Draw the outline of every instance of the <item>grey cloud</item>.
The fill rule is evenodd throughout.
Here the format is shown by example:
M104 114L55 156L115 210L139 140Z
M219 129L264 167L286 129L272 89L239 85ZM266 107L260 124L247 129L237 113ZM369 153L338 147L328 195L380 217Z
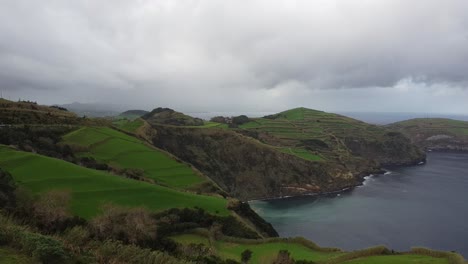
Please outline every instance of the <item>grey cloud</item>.
M255 107L257 103L264 107L287 106L299 99L288 93L297 93L299 89L307 99L317 89L342 89L386 87L393 89L404 79L427 85L440 84L446 89L465 88L468 83L468 2L463 0L379 0L255 1L195 1L151 0L129 1L120 0L78 1L45 0L41 1L15 0L0 0L0 86L14 96L23 94L38 95L47 101L82 100L132 102L147 105L164 104L196 108L208 104L213 107Z

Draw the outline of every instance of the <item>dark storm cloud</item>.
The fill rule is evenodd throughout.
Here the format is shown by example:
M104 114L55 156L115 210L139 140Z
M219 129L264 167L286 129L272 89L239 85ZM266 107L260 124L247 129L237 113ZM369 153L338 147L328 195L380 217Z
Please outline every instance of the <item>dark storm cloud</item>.
M402 84L410 83L406 96L417 99L411 89L423 90L434 98L439 95L465 96L468 77L468 0L379 0L255 1L154 1L94 0L72 1L50 0L37 1L21 0L0 0L0 87L14 97L27 95L39 97L47 102L84 100L125 102L131 105L145 105L149 107L160 104L195 107L208 104L211 108L228 107L233 108L260 104L264 107L290 106L305 99L313 103L316 90L329 90L338 96L342 88L356 92L347 98L359 97L369 92L353 88L377 89L383 87L401 92Z

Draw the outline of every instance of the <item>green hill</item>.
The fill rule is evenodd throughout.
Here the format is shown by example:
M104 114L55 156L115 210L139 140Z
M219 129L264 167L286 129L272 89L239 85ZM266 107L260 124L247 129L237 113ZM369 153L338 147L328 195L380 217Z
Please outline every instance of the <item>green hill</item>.
M121 113L116 117L119 118L125 118L130 119L132 120L140 117L145 115L149 113L148 111L144 110L128 110L126 111Z
M441 118L417 118L391 124L387 126L388 128L402 133L409 137L414 143L423 148L439 150L459 150L468 151L468 122L464 121Z
M238 127L254 134L256 138L265 143L279 148L281 151L311 160L345 161L357 156L378 161L382 166L391 165L413 164L422 159L423 155L400 134L392 133L381 127L365 123L354 119L339 115L305 108L296 108L262 118L255 118L248 122Z
M148 113L141 117L151 124L159 124L179 126L203 126L204 124L203 120L198 118L194 118L179 112L173 110L168 108L157 108Z
M230 118L216 118L227 121L216 126L202 126L203 129L186 126L170 126L162 124L152 124L154 132L150 138L155 145L172 153L181 159L192 164L232 195L244 200L337 191L360 184L363 176L380 172L383 166L416 164L425 159L425 154L406 137L402 134L339 115L303 108L294 109L261 118L248 118L244 116Z
M189 188L208 181L197 173L188 165L177 161L166 153L149 146L140 140L136 138L107 127L83 127L64 136L63 143L75 146L79 146L78 156L88 156L117 168L142 170L144 177L154 180L157 184L175 188Z
M0 125L22 125L26 124L31 125L75 125L79 124L84 125L107 125L111 123L104 119L91 119L84 117L78 117L76 114L69 111L65 108L58 106L50 106L40 105L35 102L27 101L21 101L15 102L0 98Z
M52 189L69 190L72 194L71 208L75 214L87 218L97 215L101 205L111 202L123 206L144 206L152 210L158 211L171 208L200 207L214 214L229 215L225 199L215 197L191 194L156 185L121 177L104 172L81 167L61 160L15 150L5 146L0 146L0 166L10 172L18 184L36 193L40 193Z

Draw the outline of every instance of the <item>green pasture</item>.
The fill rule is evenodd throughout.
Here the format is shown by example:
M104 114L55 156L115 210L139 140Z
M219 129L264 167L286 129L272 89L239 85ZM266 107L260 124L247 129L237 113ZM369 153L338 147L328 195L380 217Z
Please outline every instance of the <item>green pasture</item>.
M423 255L404 253L406 254L368 256L360 257L358 256L354 259L346 261L337 261L337 257L346 257L353 254L353 252L330 251L313 249L298 242L285 240L278 242L268 242L270 241L252 243L246 242L230 242L223 240L211 241L208 237L197 234L183 234L170 237L175 241L183 245L196 244L202 244L213 249L217 255L224 259L233 259L239 261L242 252L247 249L253 252L251 261L249 263L255 264L272 263L280 250L287 250L295 260L306 260L321 264L332 263L361 264L449 264L448 258L440 258Z
M63 137L63 142L67 144L80 145L88 149L79 155L92 157L97 160L111 165L117 167L129 169L139 169L143 170L146 177L154 180L158 184L176 188L188 188L206 181L203 177L195 173L189 165L177 161L167 154L161 151L147 145L138 139L107 127L85 127L72 132Z
M132 133L136 132L136 130L142 126L143 126L144 122L141 118L136 117L136 118L131 120L127 119L120 119L113 122L113 125L125 131Z
M344 262L342 263L349 264L449 264L448 259L444 258L437 258L428 256L418 255L404 254L406 255L399 255L377 256L372 256L361 258L356 259Z
M280 250L288 250L295 259L318 261L326 259L343 254L339 252L323 252L315 251L302 245L297 243L281 242L268 242L256 244L247 244L218 241L214 242L214 245L210 245L209 239L203 236L194 234L184 234L171 237L175 241L186 245L191 243L200 244L200 243L205 245L214 247L218 255L224 259L233 259L239 261L242 252L247 249L251 250L253 252L251 261L249 263L255 264L258 263L272 263Z
M123 206L133 207L142 206L154 211L158 211L173 208L187 208L200 207L212 213L223 215L229 215L226 206L226 200L217 197L198 195L126 178L99 171L86 168L60 160L26 152L17 151L5 146L0 146L0 166L10 172L18 184L25 187L35 193L39 193L53 189L68 190L72 193L71 209L75 214L88 219L98 214L102 203L112 203Z

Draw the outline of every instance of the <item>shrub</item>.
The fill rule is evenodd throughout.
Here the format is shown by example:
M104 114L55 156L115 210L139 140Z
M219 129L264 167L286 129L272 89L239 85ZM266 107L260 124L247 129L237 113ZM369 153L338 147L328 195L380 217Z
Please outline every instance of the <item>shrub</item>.
M55 231L64 225L62 224L72 218L72 214L70 212L69 205L71 197L71 193L69 191L59 190L53 190L39 196L39 199L34 203L33 214L39 227L47 231Z
M0 168L0 208L6 208L7 210L11 210L15 205L15 193L16 185L10 173Z
M111 205L106 205L103 209L103 213L99 216L91 221L92 228L97 237L101 239L113 239L135 244L143 244L156 239L156 222L150 214L148 210L144 208L134 208L128 209Z
M160 252L156 251L152 251L148 249L143 249L135 245L125 245L119 241L107 240L102 243L95 244L93 255L97 263L106 263L122 264L126 263L133 264L158 264L162 263L169 264L178 264L189 263L182 260L173 257L167 254Z
M247 262L251 259L253 252L251 250L247 249L245 250L241 253L241 261L244 263L249 263Z
M293 264L295 263L294 259L290 257L290 255L289 251L285 250L280 250L278 253L277 257L274 261L273 264Z
M69 255L64 248L61 242L51 237L32 232L24 227L18 226L10 219L1 217L0 222L0 243L22 251L26 254L35 258L44 263L48 263L52 264L57 263L66 263L69 259Z

